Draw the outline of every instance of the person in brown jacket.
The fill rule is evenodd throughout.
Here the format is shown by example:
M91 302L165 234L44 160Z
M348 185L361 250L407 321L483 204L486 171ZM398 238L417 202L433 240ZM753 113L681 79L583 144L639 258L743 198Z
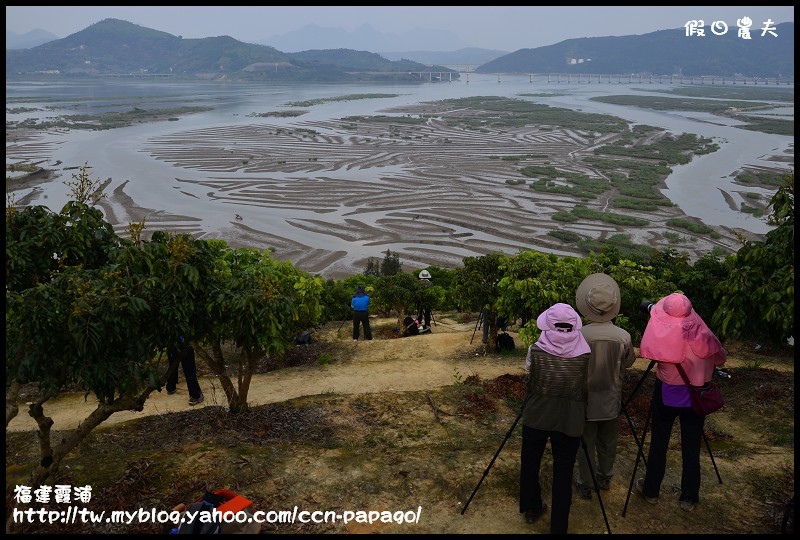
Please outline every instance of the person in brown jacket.
M575 476L575 483L581 498L589 501L592 497L592 490L597 488L590 474L595 473L599 489L608 490L613 476L617 447L622 399L622 373L636 361L630 333L612 323L619 312L621 301L619 286L613 278L603 273L596 273L586 277L576 290L576 308L590 322L582 327L581 331L591 350L588 368L588 401L583 438L588 452L579 451L577 457L578 467ZM587 452L591 459L591 469L587 458Z

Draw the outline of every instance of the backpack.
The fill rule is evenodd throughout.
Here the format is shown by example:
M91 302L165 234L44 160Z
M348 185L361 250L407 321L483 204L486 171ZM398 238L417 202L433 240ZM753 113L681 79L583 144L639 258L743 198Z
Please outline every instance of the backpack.
M414 336L419 335L419 329L416 323L414 318L410 316L406 316L403 321L403 330L402 335L403 337Z
M512 336L508 333L504 333L498 335L496 339L496 352L500 353L506 351L515 351L515 344Z
M192 522L182 521L177 531L177 534L220 534L221 521L212 521L213 510L216 506L205 500L193 503L187 506L186 512L194 516Z
M252 513L250 509L252 501L231 491L225 490L217 490L212 492L206 492L201 499L188 505L182 518L188 520L181 522L179 527L172 531L177 534L222 534L255 533L260 532L260 524L253 520L242 522L235 520L231 522L212 521L215 508L223 517L231 513L246 512L252 519ZM194 517L190 524L186 515L189 511Z
M303 331L293 337L294 343L298 345L310 345L312 340L310 332L306 331Z

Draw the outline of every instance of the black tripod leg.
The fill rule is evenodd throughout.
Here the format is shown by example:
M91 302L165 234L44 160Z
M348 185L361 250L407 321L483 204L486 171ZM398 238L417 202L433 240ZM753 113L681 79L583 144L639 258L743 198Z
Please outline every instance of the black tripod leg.
M347 316L342 322L340 326L337 330L337 335L338 333L344 325L344 323L348 320Z
M638 449L637 460L640 456L646 467L647 463L642 449L645 441L640 442L636 432L636 429L627 410L627 405L632 401L647 375L654 366L655 366L656 362L651 360L648 366L630 394L627 400L622 402L622 408ZM645 433L647 428L645 426Z
M703 438L705 442L711 461L715 471L718 478L719 483L722 484L723 482L719 472L707 437L704 429L702 430Z
M476 323L475 329L474 329L472 337L470 341L471 345L475 335L475 334L479 325L483 319L483 310L482 310Z
M655 366L656 362L651 360L648 366L643 374L630 394L628 400L623 402L623 408L624 410L631 401L642 384L647 375L654 366Z
M638 447L637 456L632 473L628 492L621 516L625 517L631 493L632 492L640 459L640 456L643 456L643 446L646 439L646 434L649 427L652 414L652 401L649 409L641 439L641 445L637 445Z
M646 459L643 453L642 448L643 444L639 440L636 430L632 420L629 415L625 406L623 404L622 409L636 444L638 448L638 454L641 458L646 468L647 464Z
M482 476L469 498L461 512L461 516L465 513L472 499L477 492L483 481L508 440L513 432L516 426L523 414L528 400L531 394L528 394L521 408L519 413L514 422L506 434L503 441L484 471Z
M581 437L581 444L589 467L590 473L598 499L603 517L609 534L612 534L609 523L600 492L600 487L593 468L587 445L583 437Z

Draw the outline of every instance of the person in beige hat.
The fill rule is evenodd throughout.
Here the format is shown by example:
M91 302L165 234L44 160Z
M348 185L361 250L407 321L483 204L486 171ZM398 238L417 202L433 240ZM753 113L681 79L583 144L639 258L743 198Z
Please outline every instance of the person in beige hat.
M635 359L630 333L612 323L619 312L621 301L619 286L613 278L603 273L587 275L576 290L576 307L580 314L591 322L582 327L581 331L591 350L588 368L588 403L583 437L588 451L578 453L578 469L575 475L575 483L581 498L590 500L595 486L590 470L594 472L600 489L606 490L610 488L616 454L622 399L622 372L634 363ZM587 452L593 462L590 469L587 459Z

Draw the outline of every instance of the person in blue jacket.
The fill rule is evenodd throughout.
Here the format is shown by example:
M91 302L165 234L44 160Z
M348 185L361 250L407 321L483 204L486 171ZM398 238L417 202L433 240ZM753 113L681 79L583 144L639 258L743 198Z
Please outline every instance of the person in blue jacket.
M353 341L357 342L359 338L359 326L363 325L365 340L372 340L372 335L369 320L369 311L370 298L366 293L363 286L358 287L351 301L351 307L354 311L353 316Z

